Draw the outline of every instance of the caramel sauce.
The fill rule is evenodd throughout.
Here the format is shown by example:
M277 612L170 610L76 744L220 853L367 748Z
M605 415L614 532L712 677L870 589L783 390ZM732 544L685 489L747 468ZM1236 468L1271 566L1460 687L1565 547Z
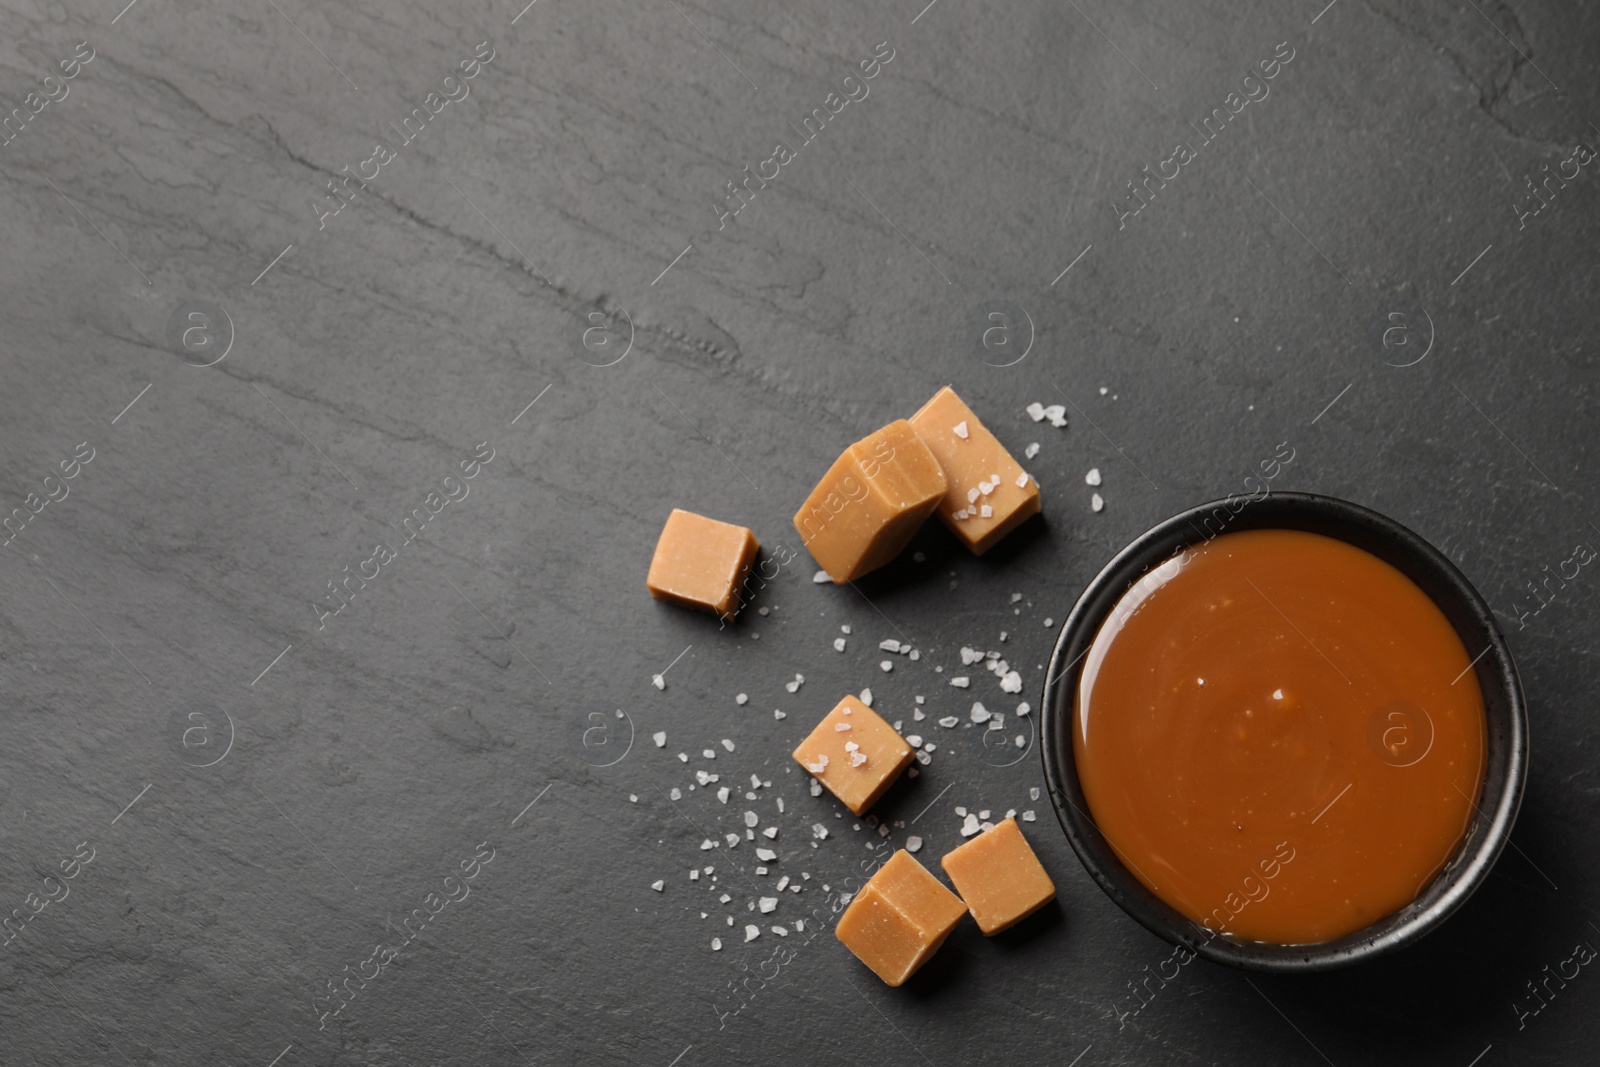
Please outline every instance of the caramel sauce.
M1157 896L1192 920L1236 940L1294 944L1327 941L1361 929L1411 903L1451 858L1472 818L1485 767L1485 719L1481 692L1462 641L1436 605L1401 572L1363 550L1336 539L1288 529L1233 532L1186 550L1139 579L1114 607L1084 658L1072 726L1077 771L1093 818L1123 863Z

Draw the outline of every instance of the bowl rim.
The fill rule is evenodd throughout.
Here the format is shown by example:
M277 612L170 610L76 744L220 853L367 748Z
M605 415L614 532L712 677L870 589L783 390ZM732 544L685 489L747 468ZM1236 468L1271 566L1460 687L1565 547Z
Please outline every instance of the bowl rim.
M1308 972L1330 970L1393 953L1437 928L1480 886L1509 839L1521 802L1527 773L1528 735L1525 697L1515 663L1491 608L1460 570L1433 545L1396 520L1353 502L1320 494L1268 490L1258 496L1232 496L1191 507L1152 526L1116 554L1084 588L1063 623L1049 661L1040 712L1040 754L1052 806L1072 848L1098 886L1129 915L1167 942L1219 963L1267 972ZM1423 589L1450 621L1468 651L1482 647L1472 665L1485 701L1485 772L1475 814L1454 855L1407 906L1361 930L1332 941L1298 945L1232 941L1187 918L1162 901L1127 870L1092 820L1077 776L1071 730L1080 661L1110 610L1138 577L1186 547L1229 533L1254 529L1290 529L1322 534L1353 544L1390 563ZM1221 516L1217 533L1205 532Z

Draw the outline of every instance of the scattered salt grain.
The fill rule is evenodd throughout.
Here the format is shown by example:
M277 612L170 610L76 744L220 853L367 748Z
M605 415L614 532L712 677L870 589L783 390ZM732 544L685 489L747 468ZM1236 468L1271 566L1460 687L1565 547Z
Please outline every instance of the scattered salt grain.
M665 686L664 676L660 673L652 675L652 684L659 690L664 690Z
M1102 478L1099 468L1092 468L1085 474L1085 483L1093 488L1102 485Z
M852 724L847 722L839 722L835 724L835 732L844 732L852 730Z
M959 723L959 719L955 716L947 716L939 719L938 724L942 727L947 729L955 727Z
M1033 422L1041 422L1045 417L1045 410L1043 406L1037 402L1032 402L1024 409Z
M777 859L777 853L771 849L763 848L757 848L756 852L759 859L765 862L775 862Z
M754 925L745 925L745 942L747 943L754 940L759 936L760 932L759 928Z
M736 704L741 705L745 705L748 701L748 696L744 693L738 693L735 698Z
M1104 501L1100 494L1094 493L1091 497L1091 510L1096 513L1101 512L1104 508Z
M960 831L963 837L969 837L978 832L981 828L980 821L976 815L969 813L966 816Z
M908 852L915 853L920 850L924 842L920 836L911 836L907 838L905 846Z
M1032 459L1040 452L1040 443L1034 442L1028 445L1024 451L1025 458Z
M720 742L726 751L731 752L735 751L735 744L729 739L724 738Z
M1023 682L1019 673L1013 670L1006 673L1001 680L1001 686L1002 690L1008 693L1017 693L1022 691L1023 687Z
M880 661L880 669L886 673L893 671L893 662L887 659Z
M953 432L959 437L965 440L969 438L969 431L967 422L964 420L952 427Z
M1026 488L1029 481L1029 475L1025 472L1019 474L1015 482L1016 486L1020 488Z
M653 740L658 748L663 748L666 744L667 736L664 731L653 733Z
M1022 821L1031 822L1035 821L1035 813L1031 810L1025 810L1022 814Z
M759 909L762 914L770 914L776 909L778 902L777 897L762 897L759 901Z
M968 688L970 684L970 679L966 676L953 677L948 681L951 686L962 688Z
M830 582L831 578L825 570L819 570L813 575L813 582L817 584L822 584Z
M843 653L846 649L846 638L840 637L833 640L833 648L838 652Z
M991 713L983 706L981 702L975 702L970 709L970 717L972 722L977 723L983 723L989 721L991 717Z
M713 938L711 942L711 947L712 951L720 951L722 947L722 943L720 938Z
M657 880L651 884L651 888L655 891L659 893L664 891L664 880Z
M781 720L786 717L786 713L778 709L774 709L774 719Z
M873 706L873 696L871 688L863 688L859 696L860 701L865 705L869 707ZM847 708L845 713L849 713Z
M825 772L830 759L825 755L819 755L816 763L810 763L806 764L806 769L813 774L821 774Z

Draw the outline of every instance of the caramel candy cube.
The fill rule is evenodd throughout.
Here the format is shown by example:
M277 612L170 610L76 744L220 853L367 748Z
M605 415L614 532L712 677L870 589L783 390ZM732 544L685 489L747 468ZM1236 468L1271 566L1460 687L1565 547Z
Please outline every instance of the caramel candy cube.
M1049 902L1055 895L1055 885L1039 862L1014 818L1007 818L944 856L940 862L986 937L1003 931Z
M794 517L795 528L814 558L836 583L851 581L881 566L898 554L946 494L946 479L938 460L907 420L898 420L851 445L832 465Z
M676 508L672 509L658 541L646 580L650 593L658 599L727 617L737 613L741 602L739 587L760 546L751 530Z
M981 556L1016 526L1040 511L1040 490L1036 483L950 387L945 386L911 418L910 423L936 457L947 479L948 488L937 509L942 520L973 553Z
M904 849L896 851L856 895L837 922L836 935L845 946L890 986L900 986L932 956L967 910L963 902Z
M846 695L792 753L793 757L856 815L860 815L875 803L913 759L913 750L894 728L854 696Z

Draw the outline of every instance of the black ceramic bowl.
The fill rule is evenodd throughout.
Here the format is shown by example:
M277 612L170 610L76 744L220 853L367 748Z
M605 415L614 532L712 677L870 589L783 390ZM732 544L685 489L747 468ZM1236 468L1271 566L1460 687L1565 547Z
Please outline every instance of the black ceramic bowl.
M1167 941L1216 962L1263 971L1321 971L1379 957L1418 940L1450 916L1482 882L1510 836L1523 792L1528 755L1525 701L1516 668L1489 606L1451 562L1435 548L1398 522L1350 502L1312 494L1274 493L1241 505L1237 497L1200 506L1167 519L1128 544L1089 584L1065 621L1049 665L1041 712L1041 753L1052 804L1074 850L1099 886L1136 920ZM1368 927L1337 940L1301 946L1235 941L1217 936L1160 900L1122 865L1092 819L1076 773L1072 729L1080 662L1110 611L1138 577L1185 547L1219 534L1251 529L1293 529L1334 537L1363 549L1397 568L1428 594L1454 627L1474 662L1486 712L1486 774L1476 813L1454 857L1410 905Z

